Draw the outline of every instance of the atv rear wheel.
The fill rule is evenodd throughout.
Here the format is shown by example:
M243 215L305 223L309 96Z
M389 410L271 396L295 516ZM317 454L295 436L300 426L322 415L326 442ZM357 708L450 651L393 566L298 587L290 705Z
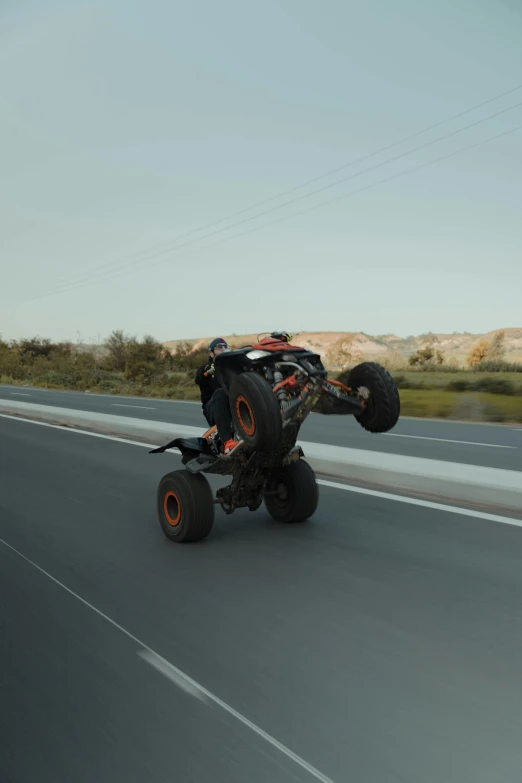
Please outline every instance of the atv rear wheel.
M164 533L170 540L178 543L193 542L204 539L211 531L214 520L214 507L212 491L206 478L201 474L193 474L185 470L177 470L167 474L161 479L157 492L157 507L159 520Z
M265 505L268 512L275 520L287 523L295 523L304 521L314 514L318 505L318 488L314 472L309 463L301 459L291 464L278 468L271 472L268 478L266 486Z
M358 394L360 400L365 403L366 407L363 413L355 417L361 426L371 433L382 433L390 431L397 423L400 413L400 397L395 381L387 370L379 364L374 362L363 362L352 369L345 384Z
M229 395L231 411L234 424L239 436L249 448L270 453L276 450L280 443L282 431L282 419L280 410L276 397L267 381L256 372L239 374L232 382Z

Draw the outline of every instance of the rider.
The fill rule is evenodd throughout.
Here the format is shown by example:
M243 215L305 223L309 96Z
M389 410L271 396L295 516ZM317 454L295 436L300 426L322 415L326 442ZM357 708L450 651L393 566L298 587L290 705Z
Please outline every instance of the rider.
M227 391L221 387L215 376L215 369L214 360L216 355L231 349L223 338L215 338L210 344L208 349L209 355L209 362L198 369L195 378L195 383L200 387L203 412L209 426L217 426L218 433L223 444L225 454L229 453L238 446L239 442L234 440L229 399Z

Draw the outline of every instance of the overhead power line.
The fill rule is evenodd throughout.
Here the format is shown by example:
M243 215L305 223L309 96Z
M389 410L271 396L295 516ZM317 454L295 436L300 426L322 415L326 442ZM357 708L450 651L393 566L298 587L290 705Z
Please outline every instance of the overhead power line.
M99 276L93 277L89 275L78 281L44 292L45 296L66 292L82 286L92 280L99 282L112 278L112 273L130 272L138 268L149 266L154 259L167 253L175 252L175 256L170 260L175 260L180 257L184 257L184 252L180 256L177 251L186 246L202 240L250 221L264 216L291 204L298 202L369 172L373 171L428 147L459 134L469 129L522 106L522 101L516 104L496 112L412 149L374 165L303 195L288 201L282 205L265 210L252 217L238 221L223 229L219 229L208 234L200 239L190 241L172 251L164 251L137 262L128 263L114 269L106 268Z
M261 225L233 235L187 251L182 256L183 258L196 252L200 252L228 241L265 229L270 226L302 215L316 209L326 206L343 199L360 193L420 170L457 155L477 148L485 144L513 133L522 128L522 123L512 128L493 135L473 144L465 146L434 159L417 165L352 191L340 195L321 203L312 205L304 209ZM148 266L155 267L166 263L171 259L162 259L156 261ZM24 301L34 301L46 297L50 294L43 293ZM111 280L121 276L126 272L117 272L106 279ZM79 288L90 284L94 281L88 281Z
M253 220L265 214L255 215L247 219L222 228L215 232L194 238L191 242L185 242L180 245L172 245L183 239L208 230L242 215L264 205L309 186L345 169L356 165L426 133L522 89L522 84L520 84L433 124L346 163L332 169L322 174L235 212L229 215L178 235L166 243L162 243L154 248L144 249L130 255L118 262L104 263L92 268L87 275L83 273L57 281L58 290L77 282L82 282L87 279L91 279L91 275L101 271L117 270L126 267L131 259L135 258L139 261L157 257L158 254L165 253L180 249L190 244L207 238L217 233L227 230L248 220ZM288 205L292 200L272 209L280 209ZM304 198L316 194L319 190L298 198ZM360 175L371 169L366 169L355 176ZM332 187L344 180L338 180ZM416 149L403 154L411 154ZM377 165L387 165L383 163Z

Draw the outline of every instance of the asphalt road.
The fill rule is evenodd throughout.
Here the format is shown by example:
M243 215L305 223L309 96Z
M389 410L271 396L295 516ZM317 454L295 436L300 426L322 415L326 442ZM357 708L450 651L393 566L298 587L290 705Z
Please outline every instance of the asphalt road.
M316 780L367 783L519 783L522 775L522 679L519 672L522 641L522 528L320 486L321 502L315 517L304 525L286 526L271 522L264 510L217 516L212 536L200 544L179 546L165 540L155 516L155 489L162 474L180 465L174 455L149 455L145 448L24 422L0 419L0 780L4 783L164 783L312 783ZM165 663L167 676L140 655L144 651L154 663L161 656L210 692L207 702L179 688L169 677L176 671ZM313 765L322 779L297 762Z
M497 426L416 419L400 419L393 432L382 435L371 435L363 430L352 417L326 416L312 414L306 421L301 431L301 440L372 450L416 457L421 457L516 470L522 470L522 427ZM206 428L200 405L196 403L68 392L41 390L25 387L0 386L0 399L15 400L66 408L134 417L142 419L169 422Z

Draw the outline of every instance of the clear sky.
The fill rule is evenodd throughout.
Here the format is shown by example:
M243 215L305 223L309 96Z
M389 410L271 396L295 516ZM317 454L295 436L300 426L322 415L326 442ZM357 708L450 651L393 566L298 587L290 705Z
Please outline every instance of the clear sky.
M38 334L58 339L103 339L113 329L165 339L283 328L293 330L364 330L367 334L478 331L522 325L522 129L382 184L388 178L522 124L522 105L395 161L386 161L522 101L521 89L394 148L204 231L199 229L324 174L522 84L522 7L518 0L366 0L266 0L262 3L245 0L99 0L0 0L0 333L5 339ZM352 178L303 200L217 233L212 233L347 177ZM320 207L321 203L362 188L367 189ZM312 206L305 214L281 220Z

